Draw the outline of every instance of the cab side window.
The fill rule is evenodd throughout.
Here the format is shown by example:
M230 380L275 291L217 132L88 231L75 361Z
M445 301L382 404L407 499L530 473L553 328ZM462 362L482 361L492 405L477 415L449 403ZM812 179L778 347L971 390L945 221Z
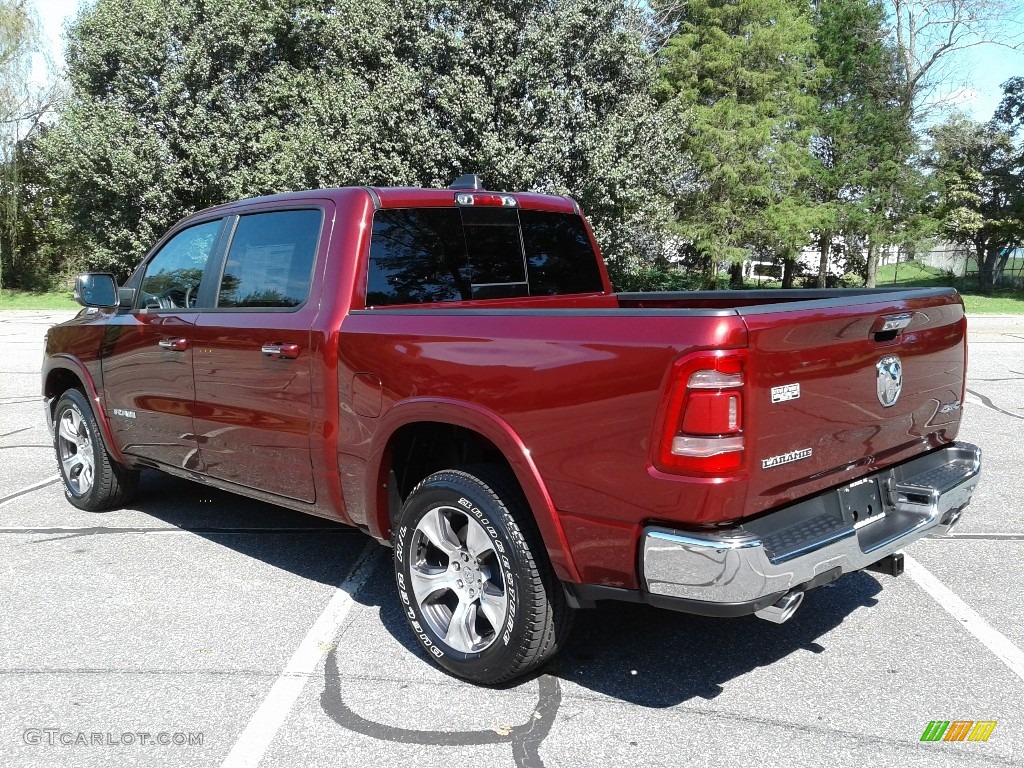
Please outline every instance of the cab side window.
M168 241L148 264L140 288L139 308L147 309L186 309L195 307L207 262L213 250L222 222L218 219L193 226L180 232Z
M229 250L219 293L218 308L287 308L299 306L307 300L322 221L322 212L317 208L242 215L239 219Z

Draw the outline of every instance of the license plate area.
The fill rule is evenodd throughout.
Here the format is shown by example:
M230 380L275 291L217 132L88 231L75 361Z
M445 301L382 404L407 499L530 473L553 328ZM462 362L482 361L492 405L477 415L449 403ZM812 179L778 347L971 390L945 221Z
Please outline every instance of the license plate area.
M872 477L862 479L840 490L838 494L844 520L854 528L858 530L882 520L887 516L877 478Z

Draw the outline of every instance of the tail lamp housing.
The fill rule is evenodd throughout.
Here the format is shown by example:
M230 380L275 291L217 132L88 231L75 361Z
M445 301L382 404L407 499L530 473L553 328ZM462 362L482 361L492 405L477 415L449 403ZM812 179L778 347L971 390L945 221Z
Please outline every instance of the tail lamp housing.
M683 474L716 475L731 474L743 468L745 451L744 412L746 373L746 354L740 350L690 355L676 362L672 370L668 396L655 443L654 465L661 471Z

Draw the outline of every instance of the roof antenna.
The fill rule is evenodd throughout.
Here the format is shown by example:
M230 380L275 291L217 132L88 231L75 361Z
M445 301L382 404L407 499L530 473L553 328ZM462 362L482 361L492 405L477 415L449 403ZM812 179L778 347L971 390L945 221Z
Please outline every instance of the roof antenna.
M483 189L483 186L479 176L475 174L465 174L456 179L449 187L451 189L465 189L478 190Z

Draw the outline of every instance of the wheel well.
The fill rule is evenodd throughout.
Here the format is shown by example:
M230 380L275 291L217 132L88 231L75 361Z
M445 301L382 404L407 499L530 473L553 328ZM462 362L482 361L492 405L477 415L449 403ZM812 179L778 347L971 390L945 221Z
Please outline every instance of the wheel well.
M403 502L420 481L437 471L462 467L474 464L492 464L512 470L504 455L490 440L474 431L451 424L436 422L422 422L403 426L391 436L381 469L382 483L387 485L386 506L389 522L393 522Z
M75 373L63 368L58 368L51 371L48 375L45 383L44 392L45 397L52 398L50 408L52 409L55 402L63 393L69 389L84 389L83 383Z

